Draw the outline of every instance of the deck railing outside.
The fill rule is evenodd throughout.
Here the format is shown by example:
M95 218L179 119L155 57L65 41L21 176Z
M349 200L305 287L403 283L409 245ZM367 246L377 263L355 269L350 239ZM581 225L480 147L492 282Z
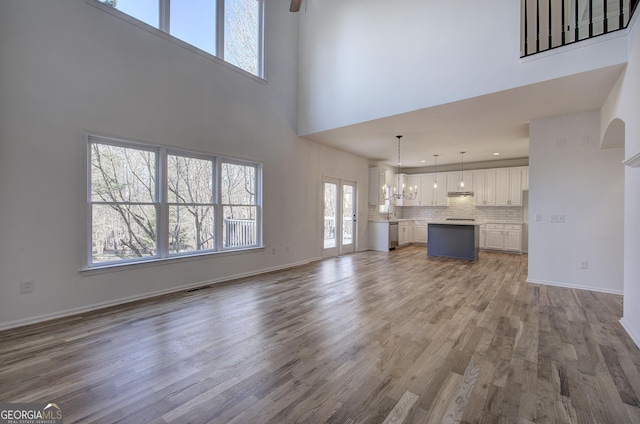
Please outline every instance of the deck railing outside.
M334 217L330 216L324 216L324 248L331 248L336 247L336 221ZM342 245L347 245L353 243L353 219L350 215L343 218L342 235Z
M534 54L626 28L640 0L522 0L522 14L521 57L529 56Z
M238 219L224 218L225 234L225 242L224 247L236 247L249 246L257 244L257 230L256 221L248 219Z

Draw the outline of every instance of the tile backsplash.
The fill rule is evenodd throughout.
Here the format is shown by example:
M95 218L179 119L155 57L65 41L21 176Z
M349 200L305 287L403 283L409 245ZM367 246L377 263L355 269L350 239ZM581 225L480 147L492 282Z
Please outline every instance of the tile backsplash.
M378 206L369 206L368 213L368 219L387 219L387 217L402 219L429 219L436 220L448 218L473 218L477 220L488 221L492 220L499 221L516 221L521 222L525 221L525 207L476 207L473 202L473 198L469 197L453 197L449 199L449 207L431 207L419 206L391 207L391 214L380 213Z

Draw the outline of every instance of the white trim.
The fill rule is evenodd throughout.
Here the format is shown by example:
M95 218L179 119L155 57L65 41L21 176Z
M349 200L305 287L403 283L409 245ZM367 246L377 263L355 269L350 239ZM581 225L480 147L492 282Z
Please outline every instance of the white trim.
M622 326L629 336L634 342L639 349L640 347L640 337L632 331L631 326L627 324L627 323L624 317L622 317L619 321Z
M640 168L640 152L633 156L623 161L623 165L635 168Z
M539 280L527 278L526 282L528 283L539 284L558 287L590 291L599 292L617 295L623 295L623 290L615 290L597 287L580 285L562 282L558 282L545 280Z
M280 266L267 268L260 270L232 275L215 279L198 282L142 294L118 299L113 301L103 302L77 308L68 309L63 311L47 314L25 319L12 321L0 324L0 331L8 330L61 318L69 317L75 315L115 306L168 294L175 293L191 289L229 281L241 278L245 278L263 274L275 271L279 271L293 268L322 260L322 258L313 258L299 262Z

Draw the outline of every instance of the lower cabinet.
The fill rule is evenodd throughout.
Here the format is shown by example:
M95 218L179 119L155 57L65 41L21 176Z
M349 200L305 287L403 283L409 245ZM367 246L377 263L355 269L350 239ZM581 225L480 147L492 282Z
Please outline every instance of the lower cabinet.
M522 225L505 224L505 251L511 251L521 253L522 251Z
M408 221L401 221L398 225L398 246L402 246L406 245L410 243L412 238L411 235L411 223Z
M427 244L428 239L427 236L428 223L425 221L415 221L413 231L413 243L422 244Z
M489 250L496 250L520 253L522 252L522 224L505 224L487 223L484 227L484 238L481 230L481 248Z

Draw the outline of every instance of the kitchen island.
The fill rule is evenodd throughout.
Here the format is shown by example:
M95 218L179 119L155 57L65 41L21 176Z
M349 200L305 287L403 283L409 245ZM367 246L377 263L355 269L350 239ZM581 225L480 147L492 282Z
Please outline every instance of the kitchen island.
M473 260L477 260L479 251L479 231L480 223L473 221L440 221L428 223L428 256L436 256L462 259Z

